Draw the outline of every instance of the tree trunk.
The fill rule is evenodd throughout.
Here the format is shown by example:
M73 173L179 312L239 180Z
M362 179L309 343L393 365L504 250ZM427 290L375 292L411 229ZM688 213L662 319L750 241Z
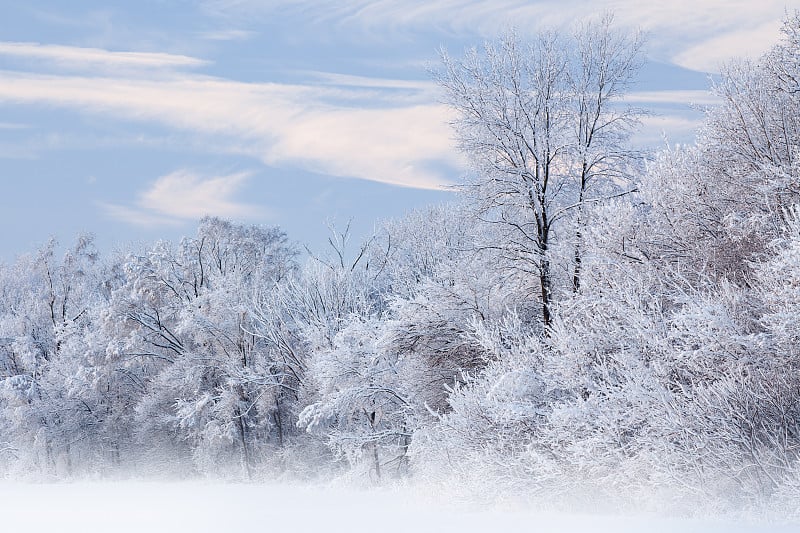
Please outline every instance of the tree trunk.
M243 420L243 415L238 407L236 408L235 415L242 453L242 457L243 469L247 480L249 481L252 479L251 464L250 451L247 442L246 427Z
M541 289L542 311L542 317L545 335L549 337L552 318L551 315L551 297L552 283L549 260L543 259L540 266L540 281Z
M373 441L372 446L373 459L374 469L377 481L379 484L381 481L381 467L379 459L378 443Z
M574 250L574 266L572 283L573 287L573 293L577 294L579 292L581 284L582 266L582 247L581 249L582 232L579 225L576 234L576 240ZM578 220L578 224L582 223L580 214L579 212Z

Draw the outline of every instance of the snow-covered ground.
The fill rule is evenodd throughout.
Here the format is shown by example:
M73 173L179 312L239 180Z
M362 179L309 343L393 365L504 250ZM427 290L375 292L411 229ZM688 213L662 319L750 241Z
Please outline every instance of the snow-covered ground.
M442 505L423 493L407 489L387 491L359 491L291 485L219 484L192 482L159 483L137 482L119 483L104 482L65 484L0 483L0 531L54 532L209 532L220 533L232 531L265 532L372 532L379 533L404 532L566 532L597 533L649 532L745 533L765 531L776 532L798 531L795 527L661 519L643 516L636 517L584 516L468 508L462 505Z

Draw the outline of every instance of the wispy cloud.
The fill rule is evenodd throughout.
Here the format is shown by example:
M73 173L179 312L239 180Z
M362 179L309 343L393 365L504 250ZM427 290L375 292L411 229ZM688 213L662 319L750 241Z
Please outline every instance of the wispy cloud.
M239 202L235 198L251 175L250 173L239 173L222 176L204 177L185 169L158 178L147 190L140 193L134 205L101 204L107 215L134 225L145 226L176 225L188 220L194 221L207 215L241 219L255 218L264 214L262 210L253 205Z
M450 184L449 179L428 168L431 163L444 162L457 169L460 164L451 141L451 133L447 124L450 112L443 106L431 105L383 109L352 109L331 107L300 115L283 129L281 137L266 154L267 162L290 160L304 163L312 170L342 176L355 176L395 185L425 189L440 189Z
M237 218L249 218L258 215L259 211L255 206L236 202L233 198L251 174L247 173L238 173L219 177L203 178L186 170L181 170L159 178L150 189L141 194L139 204L144 209L172 217L187 219L196 219L206 215L214 215Z
M694 140L697 130L702 125L703 117L702 109L719 104L721 100L709 90L665 90L661 91L636 91L625 95L625 102L650 110L652 113L642 118L640 128L632 139L633 144L644 149L651 149L665 143L689 143Z
M5 122L0 122L0 130L16 130L29 129L31 125L21 123Z
M720 67L734 57L747 57L754 58L765 51L779 39L780 22L773 20L755 27L714 35L685 49L674 56L673 61L677 64L689 69L710 72L719 71Z
M199 67L208 63L203 60L189 56L155 52L112 51L96 48L68 46L25 42L0 42L0 55L11 56L49 61L62 66L79 67L99 67L153 68Z
M636 91L629 93L625 96L625 101L632 104L669 105L714 105L720 103L720 99L709 90L664 90L662 91Z
M197 35L203 39L215 41L242 41L247 40L256 35L256 32L238 29L223 29L221 30L216 30L201 32Z
M179 219L163 216L137 208L118 204L99 202L98 205L108 217L115 219L134 226L149 228L168 226L177 226L182 225L185 221Z
M543 27L566 27L590 14L612 9L621 25L643 28L650 33L649 51L656 59L669 61L688 68L704 71L715 71L721 61L738 54L760 54L775 40L780 21L786 9L786 0L735 1L727 0L673 0L669 2L645 2L637 0L385 0L378 2L364 0L206 0L205 4L226 18L238 13L249 18L292 12L329 32L337 29L353 38L380 38L397 32L420 31L443 31L460 35L469 34L490 37L513 25L521 31L535 31Z
M384 89L409 90L423 92L430 92L435 89L436 85L432 81L414 80L401 80L361 76L336 73L314 71L307 73L328 85L347 87L377 88Z
M458 174L461 163L452 143L446 106L423 103L413 96L416 87L403 87L404 95L380 93L381 80L371 83L363 77L357 81L369 88L278 84L274 83L247 83L185 73L160 80L132 77L41 75L0 70L0 102L55 105L132 120L155 122L171 128L214 137L213 145L222 150L233 149L257 158L271 166L290 165L337 176L358 178L409 187L435 189L445 186ZM454 169L450 177L434 170L443 166Z
M702 118L673 115L660 115L643 117L641 130L632 139L633 144L641 148L648 149L661 145L675 143L689 144L694 140L696 132L702 123Z

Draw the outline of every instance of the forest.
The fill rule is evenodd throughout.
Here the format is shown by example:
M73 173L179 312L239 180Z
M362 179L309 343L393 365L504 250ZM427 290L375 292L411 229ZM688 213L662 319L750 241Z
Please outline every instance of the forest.
M6 479L209 478L242 481L346 478L367 486L411 480L459 490L486 501L512 495L550 506L586 505L701 513L772 510L800 518L800 159L800 12L786 17L780 41L758 60L732 60L711 87L720 104L708 107L695 143L646 152L632 147L643 112L625 99L644 60L642 36L617 29L608 16L566 33L546 32L526 41L512 33L455 57L443 52L434 76L454 114L453 132L471 168L453 201L380 222L371 238L355 243L347 227L331 227L328 252L308 253L279 229L208 217L179 242L159 241L100 256L91 235L81 235L66 249L53 241L0 267L0 471Z

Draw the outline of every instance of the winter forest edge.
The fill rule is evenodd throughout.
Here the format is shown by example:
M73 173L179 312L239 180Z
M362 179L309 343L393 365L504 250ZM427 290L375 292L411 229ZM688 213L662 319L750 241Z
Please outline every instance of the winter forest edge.
M205 217L193 236L100 257L90 236L81 236L62 257L55 242L0 268L0 471L10 480L204 476L235 480L347 478L366 485L413 479L490 499L509 494L550 506L605 506L687 513L756 511L800 520L800 159L800 12L786 17L781 41L757 61L732 60L712 89L721 102L707 109L696 143L643 154L630 147L643 111L628 106L624 97L642 63L642 38L615 28L610 17L601 17L567 34L549 32L527 42L511 34L455 58L444 52L433 75L454 112L453 132L472 169L454 203L427 207L381 224L369 240L354 244L346 228L332 228L328 252L304 258L282 230Z

